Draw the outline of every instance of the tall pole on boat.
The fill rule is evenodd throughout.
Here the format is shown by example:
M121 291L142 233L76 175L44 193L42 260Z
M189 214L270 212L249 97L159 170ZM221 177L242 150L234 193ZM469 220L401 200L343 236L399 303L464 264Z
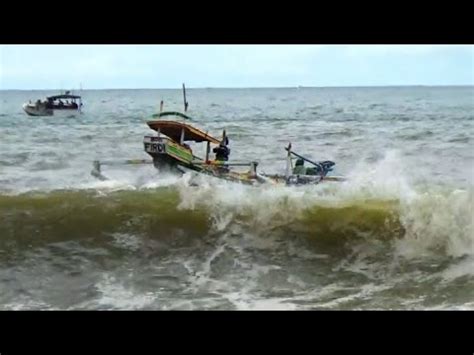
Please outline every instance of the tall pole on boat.
M186 99L186 92L185 85L183 82L182 86L183 90L184 108L184 111L187 112L188 104L187 100Z
M291 144L290 142L287 148L288 153L287 156L286 173L286 179L290 179L289 178L291 174Z
M206 165L209 161L210 147L210 143L211 142L207 141L206 150L206 155L205 159Z

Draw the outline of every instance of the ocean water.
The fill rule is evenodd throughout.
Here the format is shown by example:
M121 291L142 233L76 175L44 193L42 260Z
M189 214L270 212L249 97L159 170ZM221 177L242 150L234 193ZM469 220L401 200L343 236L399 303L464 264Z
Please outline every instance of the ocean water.
M225 128L230 139L231 160L258 160L260 173L284 173L286 146L290 141L295 151L317 160L335 160L335 174L347 176L346 182L297 187L255 187L201 178L198 184L190 183L190 176L161 175L151 166L110 167L103 172L112 179L100 182L90 175L93 159L148 159L142 144L143 136L152 132L145 123L164 100L164 110L182 110L181 90L84 90L84 114L77 118L29 117L21 109L22 103L56 93L51 91L0 91L0 309L243 309L474 309L474 87L383 87L371 88L197 89L186 90L192 124L218 137ZM204 155L205 147L195 143L194 154Z

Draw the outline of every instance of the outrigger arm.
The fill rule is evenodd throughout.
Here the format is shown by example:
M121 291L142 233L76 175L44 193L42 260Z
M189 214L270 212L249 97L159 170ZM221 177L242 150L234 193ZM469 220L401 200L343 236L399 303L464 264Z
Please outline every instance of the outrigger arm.
M291 155L293 155L319 168L321 172L321 179L323 179L329 181L346 181L346 178L345 178L341 176L327 176L328 170L323 166L324 162L322 163L318 163L311 160L291 150L291 143L284 149L288 152L287 163L286 175L287 181L291 174L290 170L291 166ZM331 164L334 165L334 163Z
M302 156L298 154L293 151L291 151L291 144L287 147L285 147L285 150L287 150L289 154L292 154L299 158L304 160L305 161L318 167L323 171L325 171L324 170L320 163L317 163L310 160L309 159Z
M93 162L93 168L91 172L91 175L97 178L102 181L108 180L108 178L102 174L101 170L101 166L106 165L111 166L130 165L153 164L153 160L135 159L131 159L129 160L117 160L99 161L97 160Z

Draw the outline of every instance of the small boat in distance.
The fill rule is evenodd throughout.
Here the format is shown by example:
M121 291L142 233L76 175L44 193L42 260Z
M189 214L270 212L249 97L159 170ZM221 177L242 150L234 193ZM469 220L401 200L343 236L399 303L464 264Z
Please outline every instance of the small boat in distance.
M66 93L47 97L45 101L38 100L34 103L31 102L23 104L23 109L29 116L65 116L67 117L74 116L81 113L82 107L83 105L81 96L77 95L72 95L69 91L64 92Z

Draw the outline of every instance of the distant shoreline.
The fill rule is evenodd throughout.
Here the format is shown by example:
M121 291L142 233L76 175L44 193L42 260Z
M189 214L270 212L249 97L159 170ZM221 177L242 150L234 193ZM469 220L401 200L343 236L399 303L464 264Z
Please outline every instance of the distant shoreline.
M362 89L375 88L379 89L386 88L474 88L474 85L381 85L379 86L296 86L274 87L186 87L187 90L252 90L275 89ZM136 90L174 90L181 91L181 88L104 88L94 89L86 88L81 91L105 91ZM0 89L0 91L64 91L64 89L50 88L46 88L42 89ZM82 90L70 89L70 91L78 92Z

